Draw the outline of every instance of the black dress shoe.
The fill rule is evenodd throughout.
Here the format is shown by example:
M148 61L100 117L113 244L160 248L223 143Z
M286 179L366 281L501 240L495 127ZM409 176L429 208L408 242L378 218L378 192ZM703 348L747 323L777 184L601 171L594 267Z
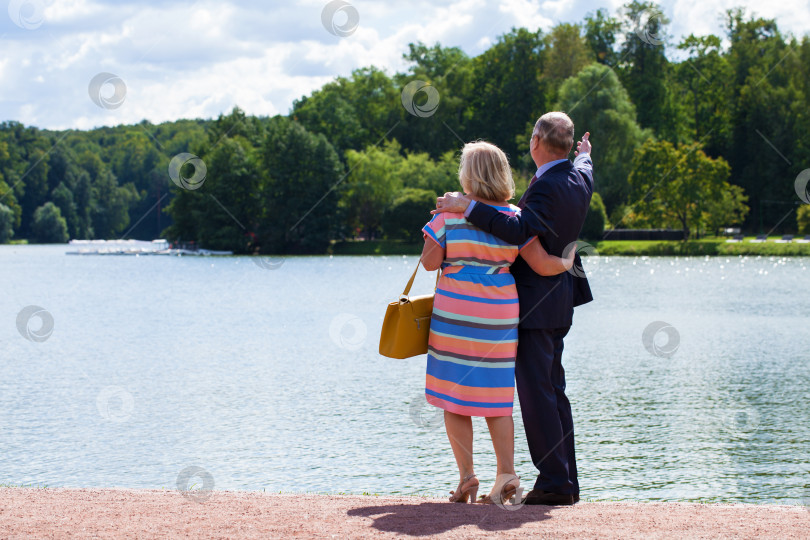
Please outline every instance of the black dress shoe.
M579 497L569 494L561 494L539 490L531 490L524 499L523 504L530 505L546 505L550 506L567 505L572 505L576 503Z

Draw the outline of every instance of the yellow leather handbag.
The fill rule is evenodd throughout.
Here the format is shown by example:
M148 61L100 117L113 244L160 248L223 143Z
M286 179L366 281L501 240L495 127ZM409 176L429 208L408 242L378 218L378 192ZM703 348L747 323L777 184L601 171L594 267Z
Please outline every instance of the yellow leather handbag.
M412 286L417 272L421 263L421 258L418 264L398 301L390 303L387 308L382 328L379 349L380 354L387 357L401 359L426 354L428 350L428 338L434 298L434 294L415 296L408 295ZM437 285L441 271L440 269L437 273Z

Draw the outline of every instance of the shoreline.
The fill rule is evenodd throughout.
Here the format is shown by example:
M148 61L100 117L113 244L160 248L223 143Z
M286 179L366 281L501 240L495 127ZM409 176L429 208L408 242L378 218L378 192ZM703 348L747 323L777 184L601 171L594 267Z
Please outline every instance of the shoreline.
M4 487L0 489L0 536L5 537L204 537L208 538L357 537L436 536L446 538L476 538L480 537L523 538L528 535L561 538L659 538L678 537L701 538L805 538L810 525L810 507L774 505L636 502L582 502L572 507L518 506L507 510L497 506L450 504L446 500L425 497L291 494L271 494L260 492L180 492L175 490L94 489Z
M767 242L752 242L753 237L747 237L743 242L727 242L725 238L711 237L698 240L683 241L631 240L604 240L586 243L594 249L585 248L586 255L619 256L633 257L638 256L739 256L810 257L810 243L795 241L788 243L779 243L777 237L770 237ZM411 243L383 240L371 241L347 241L334 243L330 248L330 255L420 255L423 243Z
M752 242L748 239L741 242L728 242L724 239L711 238L685 242L677 241L614 240L605 240L589 243L583 240L579 249L586 255L617 257L789 257L805 258L810 256L810 243L795 241L788 243L777 242L776 237L772 237L766 242ZM362 256L417 256L421 254L423 243L411 243L399 241L379 240L366 241L362 240L333 242L324 253L292 254L269 254L257 255L253 257L283 260L287 258L335 256L341 257ZM201 253L207 250L201 250L197 255L207 255L218 258L241 257L251 256L246 254L226 254L219 252ZM7 246L62 246L69 247L69 244L29 244L25 242L13 242ZM121 255L138 255L135 253L122 253Z

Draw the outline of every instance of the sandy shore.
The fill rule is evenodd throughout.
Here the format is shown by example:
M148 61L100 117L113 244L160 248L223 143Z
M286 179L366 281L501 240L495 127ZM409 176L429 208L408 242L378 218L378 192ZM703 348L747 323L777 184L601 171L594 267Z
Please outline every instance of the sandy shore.
M810 535L810 510L799 506L714 505L659 503L581 503L573 507L521 507L509 511L495 506L450 504L442 500L426 498L264 494L260 493L214 492L206 500L196 500L175 491L99 489L0 488L0 538L129 537L262 538L302 537L335 538L414 536L523 538L527 535L560 538L806 538Z

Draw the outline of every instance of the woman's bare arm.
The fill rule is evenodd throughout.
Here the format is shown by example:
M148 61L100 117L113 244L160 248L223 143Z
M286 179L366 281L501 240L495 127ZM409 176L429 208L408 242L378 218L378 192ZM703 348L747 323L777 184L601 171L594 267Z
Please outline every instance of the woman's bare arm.
M537 274L544 276L554 276L570 270L573 266L576 250L572 248L566 259L551 255L546 251L539 240L535 238L519 252L521 256Z
M436 270L440 268L445 258L445 250L435 241L426 235L424 237L424 245L421 257L421 261L424 268L429 271Z

